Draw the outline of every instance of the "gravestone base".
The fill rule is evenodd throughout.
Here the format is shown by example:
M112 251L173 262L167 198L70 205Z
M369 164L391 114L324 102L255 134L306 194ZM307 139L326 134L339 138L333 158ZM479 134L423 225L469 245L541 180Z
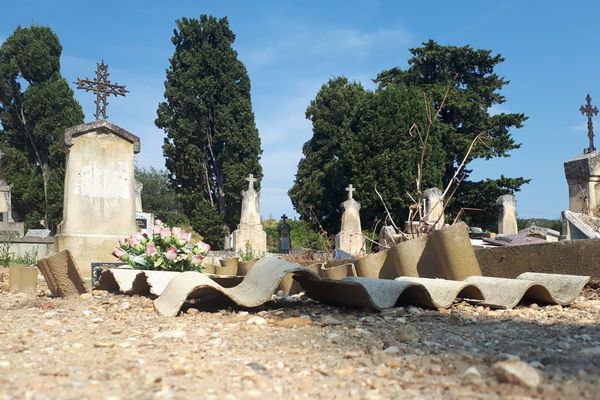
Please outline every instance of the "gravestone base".
M362 234L348 231L342 231L335 236L335 248L343 251L352 255L361 255L365 253L365 239Z
M86 234L79 233L77 234L70 234L60 233L55 236L55 248L57 252L67 249L70 251L82 276L86 279L91 279L91 262L114 262L118 261L112 254L113 250L118 246L118 240L130 234L114 235Z
M232 235L232 247L234 251L244 251L246 248L246 242L250 245L253 251L260 254L265 253L267 249L266 244L266 232L263 231L261 224L255 227L257 228L244 229L244 228L234 231Z

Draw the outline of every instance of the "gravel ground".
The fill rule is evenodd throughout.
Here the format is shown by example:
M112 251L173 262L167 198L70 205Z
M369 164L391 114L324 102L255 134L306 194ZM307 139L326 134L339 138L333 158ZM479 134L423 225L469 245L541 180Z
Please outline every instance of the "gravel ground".
M228 399L273 398L298 399L385 399L455 399L597 398L600 373L600 290L587 288L571 307L530 305L512 310L496 311L459 302L447 310L435 311L412 307L391 309L381 313L324 306L300 296L276 299L260 309L244 310L226 304L203 306L192 305L178 318L163 318L154 313L152 301L145 297L116 295L101 290L73 299L0 292L0 399L181 399L185 398Z

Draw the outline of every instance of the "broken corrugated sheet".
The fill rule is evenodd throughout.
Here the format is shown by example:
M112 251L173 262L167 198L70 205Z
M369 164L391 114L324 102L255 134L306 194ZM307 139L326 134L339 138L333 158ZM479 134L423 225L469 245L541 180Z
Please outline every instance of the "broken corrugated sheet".
M244 307L257 307L269 301L287 273L295 273L318 279L318 276L308 269L296 264L274 258L262 258L255 265L238 285L230 288L224 287L205 274L190 271L181 273L171 280L163 292L154 302L155 307L159 314L166 316L176 316L187 299L196 298L209 294L221 295Z

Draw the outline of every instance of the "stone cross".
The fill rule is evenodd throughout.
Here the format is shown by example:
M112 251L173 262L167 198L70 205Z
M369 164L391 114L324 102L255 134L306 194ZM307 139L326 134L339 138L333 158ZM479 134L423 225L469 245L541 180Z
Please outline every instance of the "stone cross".
M348 198L349 200L353 199L353 192L357 189L353 188L352 184L349 184L349 186L345 188L345 192L346 190L349 194L348 193Z
M254 189L254 182L258 181L256 180L258 179L254 178L253 174L249 174L248 178L245 179L249 182L249 183L248 189Z
M110 82L108 79L108 66L103 61L97 65L96 78L92 80L77 78L76 84L78 89L84 89L86 92L91 91L96 95L95 105L96 103L96 113L94 114L96 120L107 119L106 109L108 104L107 96L111 95L118 96L125 96L125 94L129 92L125 87L125 86Z
M588 133L589 143L589 148L585 149L583 153L590 153L596 150L593 141L594 137L592 117L598 114L598 108L591 105L591 98L589 94L586 97L586 105L580 107L580 111L583 115L587 116L588 121L587 122Z
M288 218L286 214L283 214L281 217L282 222L284 223L286 222Z

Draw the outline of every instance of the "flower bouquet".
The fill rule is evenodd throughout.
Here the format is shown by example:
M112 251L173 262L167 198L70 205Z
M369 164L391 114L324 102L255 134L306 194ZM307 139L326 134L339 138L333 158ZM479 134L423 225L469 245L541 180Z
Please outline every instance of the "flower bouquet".
M177 227L170 228L160 221L156 219L151 234L133 233L130 237L119 239L119 246L111 253L123 262L128 264L134 269L153 270L176 271L180 272L193 270L202 271L202 261L210 249L209 245L201 241L193 245L191 241L191 234Z

